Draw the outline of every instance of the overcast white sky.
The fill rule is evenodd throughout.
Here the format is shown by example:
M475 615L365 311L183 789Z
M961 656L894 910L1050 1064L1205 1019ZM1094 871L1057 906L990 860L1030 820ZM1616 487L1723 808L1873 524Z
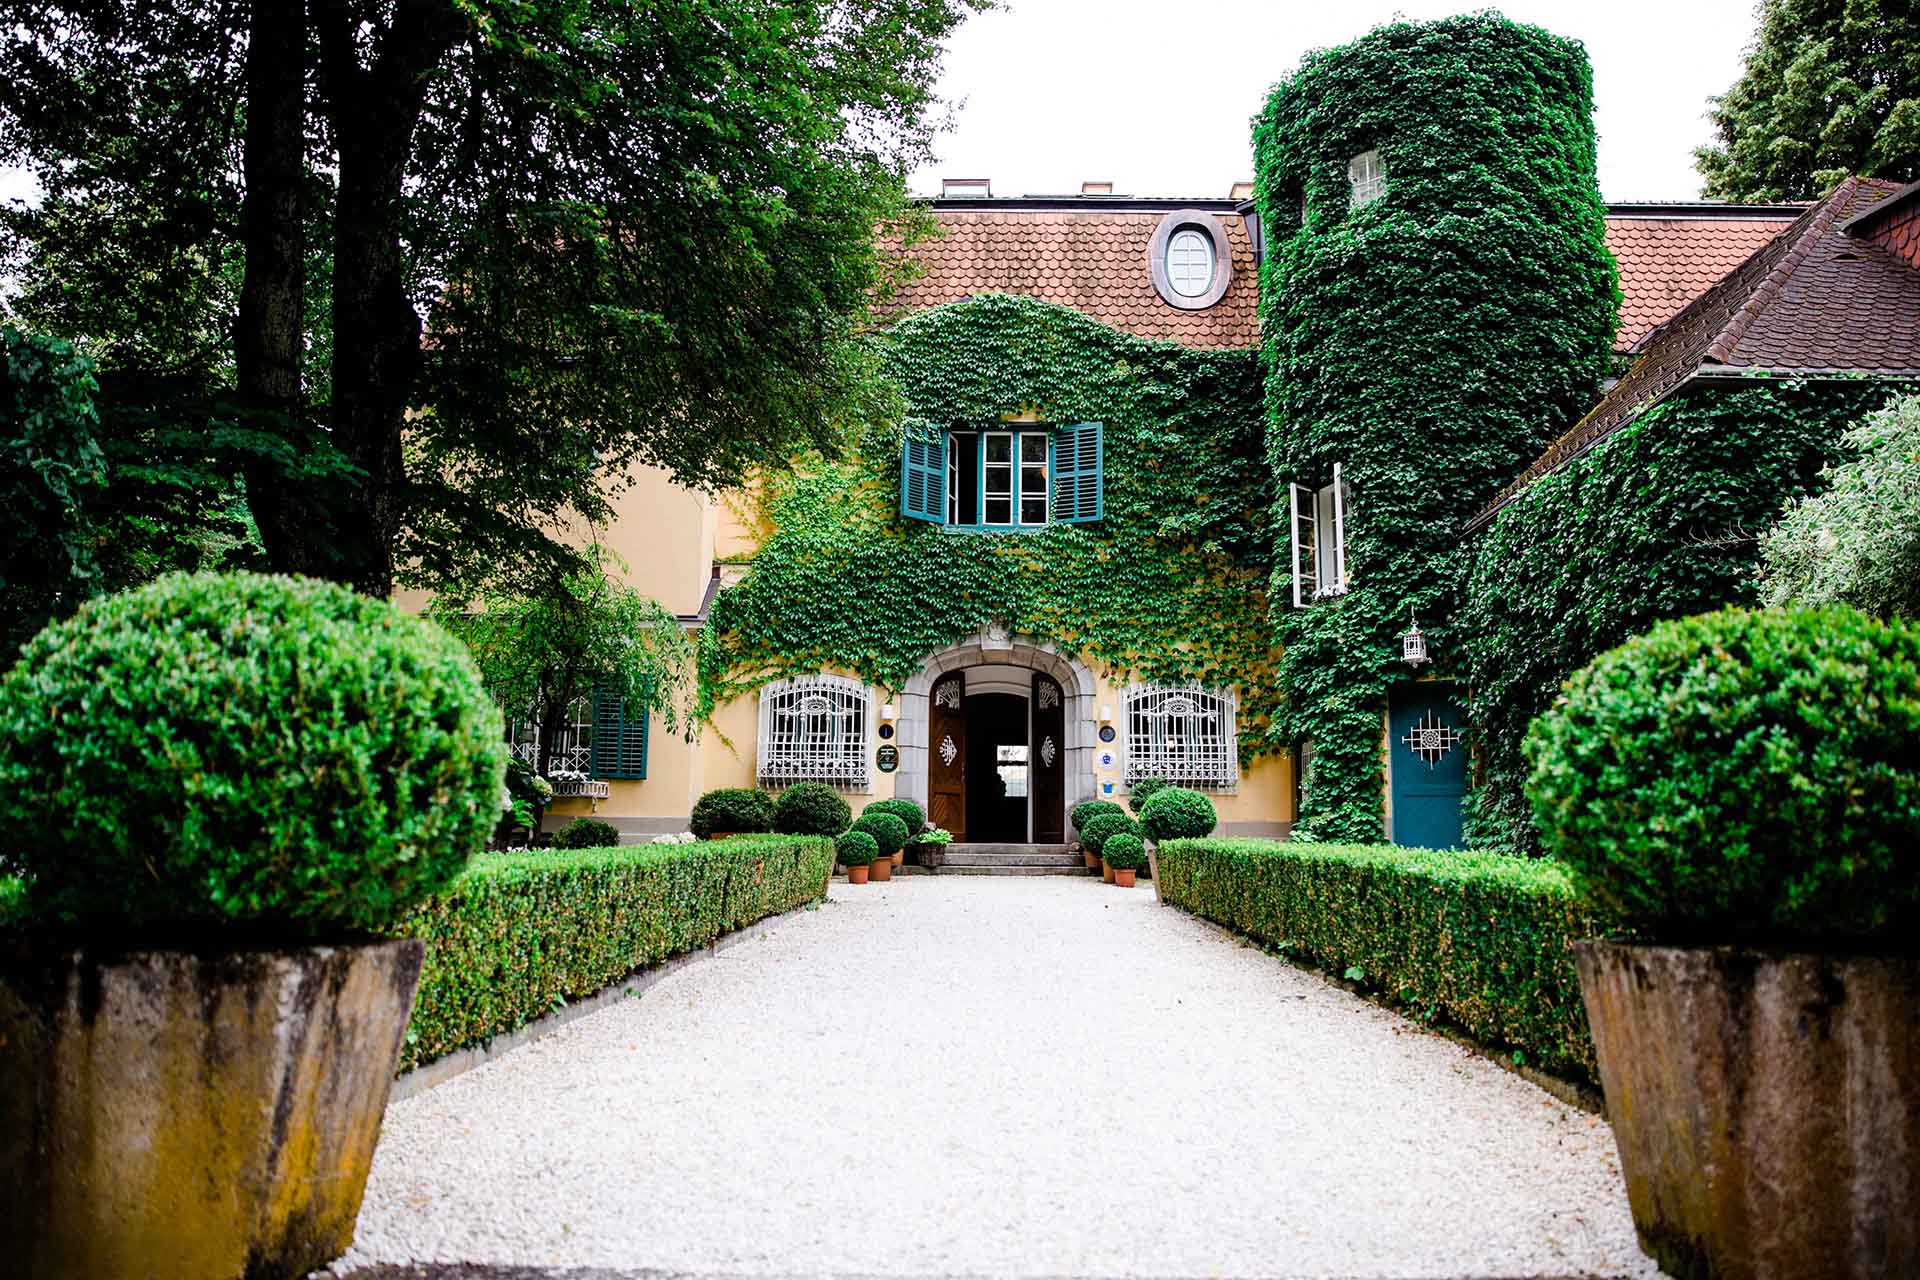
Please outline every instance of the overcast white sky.
M1112 180L1119 194L1224 197L1235 180L1252 178L1249 122L1273 82L1294 68L1304 51L1344 42L1393 17L1432 18L1482 7L1470 0L1009 0L1005 9L969 19L949 43L942 94L960 102L954 129L936 141L940 161L912 176L913 191L933 194L943 176L990 178L996 195L1076 193L1083 180ZM1700 191L1690 152L1712 136L1705 114L1709 96L1726 91L1740 73L1742 55L1757 29L1756 0L1505 0L1506 15L1584 42L1595 70L1600 188L1608 201L1697 199Z

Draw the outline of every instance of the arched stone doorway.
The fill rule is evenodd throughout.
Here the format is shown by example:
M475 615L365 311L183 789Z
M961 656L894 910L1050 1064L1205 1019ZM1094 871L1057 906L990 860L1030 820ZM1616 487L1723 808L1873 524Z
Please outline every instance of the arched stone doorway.
M1057 749L1061 754L1061 810L1056 828L1065 836L1064 811L1096 795L1096 712L1093 673L1080 661L1059 651L1052 642L1013 633L991 623L967 640L931 652L921 670L909 679L901 693L897 727L900 762L895 793L929 808L933 708L930 697L944 676L969 670L992 674L983 688L1000 694L1014 691L1006 677L1010 670L1024 670L1048 677L1061 693L1060 743L1033 742L1029 747L1034 754ZM1031 830L1052 828L1038 815Z

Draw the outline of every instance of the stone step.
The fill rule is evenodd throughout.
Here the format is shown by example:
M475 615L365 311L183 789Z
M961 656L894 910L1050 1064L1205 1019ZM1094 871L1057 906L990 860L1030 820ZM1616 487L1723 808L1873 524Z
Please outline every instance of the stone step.
M1068 844L1004 843L970 842L949 844L946 849L950 860L954 854L982 855L1056 855L1065 853L1071 848Z
M1085 866L1080 855L1068 853L1026 852L955 852L950 848L945 860L945 866L1013 866L1058 867Z
M1076 865L1020 865L1000 864L978 865L956 865L951 863L935 869L909 865L896 868L893 874L899 876L953 875L1019 877L1044 876L1098 876L1098 872L1079 865L1076 858Z

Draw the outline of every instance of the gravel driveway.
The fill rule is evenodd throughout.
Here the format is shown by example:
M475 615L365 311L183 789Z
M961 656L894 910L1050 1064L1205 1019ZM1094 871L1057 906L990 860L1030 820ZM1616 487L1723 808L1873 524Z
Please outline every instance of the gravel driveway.
M621 1003L390 1109L353 1251L338 1269L417 1260L731 1275L1467 1277L1660 1275L1636 1247L1608 1126L1456 1046L1156 901L1148 885L1126 892L1085 880L939 878L832 889L831 900Z

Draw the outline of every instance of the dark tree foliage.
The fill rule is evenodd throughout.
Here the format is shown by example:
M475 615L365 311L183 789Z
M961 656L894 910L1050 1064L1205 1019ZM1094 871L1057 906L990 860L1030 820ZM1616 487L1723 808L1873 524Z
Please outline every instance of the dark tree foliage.
M1740 79L1710 107L1719 142L1695 151L1707 198L1741 201L1813 200L1851 173L1905 182L1920 178L1920 7L1911 0L1764 0L1759 9L1761 27Z
M1444 676L1456 673L1462 528L1478 507L1589 406L1609 365L1618 294L1596 179L1590 67L1579 44L1487 13L1428 23L1394 22L1342 47L1315 52L1276 87L1255 125L1256 177L1269 250L1263 281L1269 456L1281 501L1292 483L1326 486L1337 462L1352 493L1346 525L1348 591L1295 610L1284 578L1270 594L1279 644L1280 741L1312 740L1313 756L1301 814L1321 838L1370 842L1383 833L1381 722L1389 686L1408 677L1397 638L1415 609ZM1384 195L1354 208L1348 162L1375 149L1385 163ZM1281 542L1275 575L1290 572L1291 544Z
M336 452L349 468L311 467L293 484L273 452L244 459L249 503L271 564L388 593L398 565L423 584L463 588L505 564L544 575L572 555L553 536L569 516L604 517L609 487L631 465L663 466L688 485L717 488L806 448L835 446L875 375L856 333L897 269L874 239L876 224L909 223L901 175L926 154L941 39L982 0L544 0L506 6L477 0L311 0L304 6L197 0L32 0L12 6L0 44L0 161L28 164L46 193L40 207L7 215L25 319L139 368L192 372L297 453Z

